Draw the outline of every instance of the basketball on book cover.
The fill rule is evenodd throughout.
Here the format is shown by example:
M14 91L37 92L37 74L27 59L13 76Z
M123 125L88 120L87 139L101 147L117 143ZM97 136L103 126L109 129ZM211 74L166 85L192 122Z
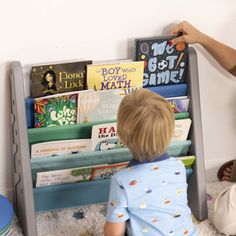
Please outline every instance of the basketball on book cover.
M176 36L159 36L161 37L145 38L136 39L136 46L135 44L136 52L136 61L144 61L144 68L143 87L149 87L161 85L165 85L183 83L185 82L186 71L187 67L188 45L184 43L180 43L173 45L168 42Z

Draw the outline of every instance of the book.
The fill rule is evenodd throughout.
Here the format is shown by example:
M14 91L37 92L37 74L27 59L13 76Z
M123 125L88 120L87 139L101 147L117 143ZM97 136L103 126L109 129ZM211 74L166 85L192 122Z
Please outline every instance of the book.
M187 140L188 134L190 129L191 123L192 122L190 118L186 118L188 119L183 119L175 120L175 127L173 136L171 140L172 141L182 141Z
M188 87L187 83L183 83L181 84L163 85L151 87L148 87L146 88L166 98L170 97L185 96L187 92L187 87Z
M95 167L92 168L92 173L90 179L90 180L94 181L95 180L110 179L114 174L127 166L129 162L121 162L123 163L119 163L107 165L103 165Z
M98 91L90 90L79 95L79 110L78 123L82 123L98 121L109 120L115 120L117 117L117 112L121 101L126 94L124 90L118 89L112 89L110 90L102 90Z
M70 62L61 64L56 64L33 66L30 73L31 85L30 87L31 97L40 97L60 93L64 93L73 91L84 90L86 87L86 65L93 63L90 59L85 61Z
M104 64L97 64L87 65L87 88L90 89L98 90L121 89L126 89L132 87L142 87L143 83L144 61L126 61L124 62L120 61L120 62Z
M177 84L185 82L185 78L187 66L188 50L188 45L184 43L179 43L175 45L170 45L168 42L177 36L159 36L161 37L143 38L139 38L135 40L136 57L136 61L144 61L144 68L143 87L148 87L153 86L173 84Z
M189 155L191 156L188 156L174 157L178 160L180 160L184 163L185 167L189 168L192 167L192 166L194 163L196 159L197 158L193 155Z
M181 96L183 97L177 97L167 98L167 100L170 105L170 106L174 113L187 112L188 110L189 105L189 101L190 99L185 96Z
M45 157L62 155L71 154L76 154L78 153L91 151L91 139L77 139L75 140L67 140L55 141L38 143L31 145L31 158Z
M46 186L57 185L67 183L73 183L89 181L89 180L91 176L92 168L94 166L86 166L84 167L72 168L68 169L56 170L42 172L38 172L37 174L36 183L36 187L42 187Z
M25 97L25 102L26 114L27 128L33 128L34 126L34 98L27 97L26 99Z
M77 118L78 94L72 92L70 93L66 93L53 95L34 99L34 110L35 114L34 125L35 128L46 127L60 126L65 125L76 124L77 120Z
M107 123L105 124L93 125L92 128L91 138L92 140L92 150L96 151L100 151L107 150L115 149L123 147L123 145L120 141L117 135L117 123Z

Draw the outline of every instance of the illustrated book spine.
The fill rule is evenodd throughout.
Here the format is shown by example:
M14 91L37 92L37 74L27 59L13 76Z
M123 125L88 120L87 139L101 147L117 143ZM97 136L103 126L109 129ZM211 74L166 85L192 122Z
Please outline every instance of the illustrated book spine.
M144 66L143 87L158 86L160 85L177 84L185 82L186 69L187 69L188 48L187 44L183 43L177 43L176 45L172 45L168 42L177 36L160 36L162 37L144 38L136 39L135 43L136 53L136 61L144 61Z
M92 181L96 180L109 179L117 172L121 170L127 166L129 162L121 162L123 163L119 163L107 165L95 167L92 168L92 173L90 179Z
M90 180L92 170L92 166L88 166L84 167L74 168L69 169L55 170L42 172L38 172L37 175L36 183L36 187L42 187L46 186L57 185L67 183L72 183L88 181Z
M34 100L34 108L35 119L34 121L35 123L34 128L47 127L60 126L65 125L76 124L77 120L77 107L78 94L74 93L69 93L67 94L60 94L44 97L38 98Z
M56 156L70 154L75 154L83 152L88 152L92 150L91 147L91 139L80 139L76 140L67 140L55 141L39 143L31 145L31 158L46 157L52 156Z
M98 90L121 89L125 89L133 87L142 87L143 83L143 79L144 63L141 61L128 61L124 62L118 62L114 64L93 64L87 66L87 88L90 89Z
M31 97L40 97L60 93L64 93L74 91L82 90L86 89L86 65L93 63L90 59L86 61L70 62L69 63L45 65L33 66L30 73L31 83L30 89L31 91Z

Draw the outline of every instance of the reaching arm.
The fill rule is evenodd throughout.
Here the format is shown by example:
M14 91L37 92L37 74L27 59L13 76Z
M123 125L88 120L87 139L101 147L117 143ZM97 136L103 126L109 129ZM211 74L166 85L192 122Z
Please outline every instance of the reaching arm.
M126 223L125 222L117 223L106 222L104 226L104 235L107 236L124 236L126 227Z
M189 44L198 43L202 45L218 62L223 68L231 73L235 76L236 76L236 50L216 40L201 32L195 28L190 24L185 21L177 25L172 28L170 34L174 34L181 33L183 34L181 36L176 38L171 41L174 44L181 42L184 42Z

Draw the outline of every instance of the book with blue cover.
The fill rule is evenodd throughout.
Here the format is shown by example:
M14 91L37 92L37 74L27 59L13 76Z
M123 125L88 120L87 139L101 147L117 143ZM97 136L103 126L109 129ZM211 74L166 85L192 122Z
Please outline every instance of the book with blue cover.
M148 87L146 88L166 98L182 96L186 96L188 87L187 83L182 83L182 84L164 85L160 86Z
M184 83L185 81L187 67L188 57L188 45L181 42L174 45L168 42L177 36L159 36L161 37L144 38L140 38L135 40L136 58L134 58L138 61L144 61L144 66L143 87L148 87L164 85Z

